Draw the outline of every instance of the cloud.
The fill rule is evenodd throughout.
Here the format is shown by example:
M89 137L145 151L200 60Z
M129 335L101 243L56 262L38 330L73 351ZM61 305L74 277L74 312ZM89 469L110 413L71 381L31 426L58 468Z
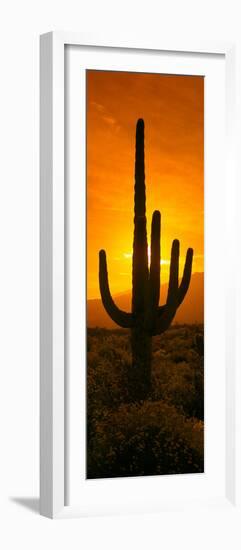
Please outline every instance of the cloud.
M110 125L113 126L117 123L116 119L110 116L104 116L102 117L105 122Z
M104 106L101 104L94 101L91 101L90 104L99 112L104 112L105 110Z

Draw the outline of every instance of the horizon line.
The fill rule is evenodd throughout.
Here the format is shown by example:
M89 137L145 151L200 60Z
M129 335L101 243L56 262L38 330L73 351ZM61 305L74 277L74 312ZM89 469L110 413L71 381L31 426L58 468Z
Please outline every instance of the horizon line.
M124 295L130 292L131 292L131 288L130 288L123 291L114 293L113 296L114 297L116 297ZM204 271L194 271L196 272L192 273L191 278L191 280L194 275L204 275ZM92 301L101 300L101 297L96 297L94 298L87 298L86 301L88 302ZM164 282L163 281L162 286L167 285L168 285L168 280ZM180 281L182 277L180 277L179 280Z

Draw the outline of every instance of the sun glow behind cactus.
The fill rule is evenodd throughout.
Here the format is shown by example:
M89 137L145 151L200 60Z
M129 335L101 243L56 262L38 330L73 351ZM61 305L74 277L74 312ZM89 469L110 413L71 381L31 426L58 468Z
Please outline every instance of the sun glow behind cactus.
M132 253L130 252L126 253L123 253L123 257L127 260L132 260ZM163 266L170 265L170 260L162 259L160 261L160 265ZM151 248L149 244L148 246L148 264L150 267L151 252Z
M146 128L145 139L145 171L147 191L146 203L147 233L149 240L152 212L156 209L160 210L162 215L161 272L162 283L168 282L170 262L169 261L172 241L175 237L181 241L180 260L180 276L184 266L186 248L191 245L195 251L193 266L193 273L203 271L203 212L204 208L203 189L203 78L99 71L87 71L87 277L88 298L99 298L98 273L98 252L103 246L108 252L108 265L112 295L131 288L132 267L133 223L134 133L136 120L141 116L145 119ZM148 254L150 259L150 248Z

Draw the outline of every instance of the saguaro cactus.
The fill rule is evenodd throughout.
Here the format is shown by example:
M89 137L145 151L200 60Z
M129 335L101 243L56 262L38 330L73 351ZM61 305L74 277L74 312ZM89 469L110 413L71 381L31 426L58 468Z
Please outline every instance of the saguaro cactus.
M145 171L144 166L144 120L138 119L136 127L135 183L134 196L134 230L132 276L132 309L130 313L120 310L113 301L109 288L106 255L104 250L99 251L99 281L101 297L105 309L114 322L122 327L131 329L132 363L132 371L129 379L132 387L131 392L133 399L144 399L150 391L151 379L151 340L153 336L163 333L170 325L178 308L183 301L189 287L192 267L193 249L189 248L187 252L182 280L179 286L179 241L175 239L172 244L170 267L169 283L166 304L159 306L160 292L160 262L161 258L160 249L161 215L158 210L154 211L152 218L151 233L151 249L150 268L148 264L148 251L146 223Z

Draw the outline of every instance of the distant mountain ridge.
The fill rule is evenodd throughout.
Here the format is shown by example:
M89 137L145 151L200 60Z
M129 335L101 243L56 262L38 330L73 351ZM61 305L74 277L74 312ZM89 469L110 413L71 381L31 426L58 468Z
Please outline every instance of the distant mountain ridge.
M204 323L204 273L197 272L192 275L189 289L185 298L182 304L178 309L175 317L172 323L187 324ZM92 299L87 301L87 326L90 327L116 328L118 327L107 314L100 299ZM114 296L115 303L122 309L126 311L131 311L131 291L127 291ZM161 285L161 304L165 303L168 287L168 283Z

